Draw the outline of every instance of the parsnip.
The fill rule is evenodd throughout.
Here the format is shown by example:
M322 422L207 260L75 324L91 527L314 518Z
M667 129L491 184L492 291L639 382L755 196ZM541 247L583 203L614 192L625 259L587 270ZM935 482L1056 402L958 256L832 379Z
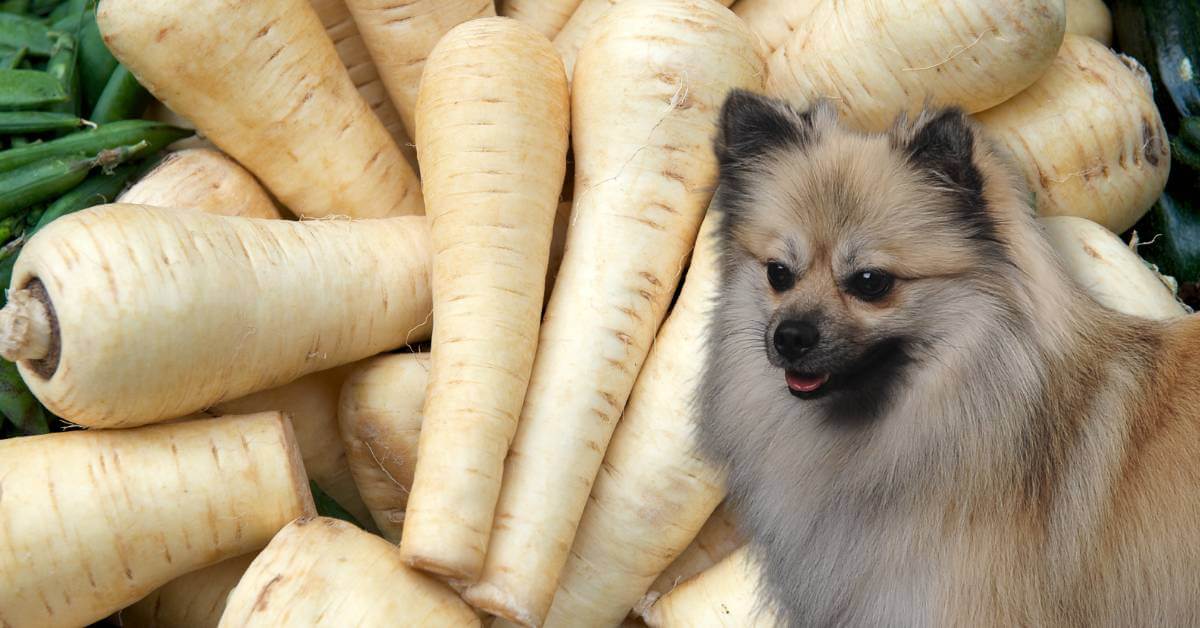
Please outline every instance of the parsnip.
M977 115L994 141L1011 154L1033 192L1039 215L1071 215L1091 219L1119 234L1133 225L1153 204L1165 187L1171 161L1166 132L1151 94L1148 75L1131 58L1121 57L1090 37L1068 34L1054 63L1033 86L1001 105Z
M294 518L315 513L288 418L277 412L114 431L74 431L0 441L0 478L4 508L0 510L0 626L76 627L96 621L139 599L174 578L203 567L263 547L274 533Z
M736 0L731 9L746 22L748 26L762 38L768 50L772 53L786 43L791 34L821 0Z
M60 417L91 427L128 427L176 417L428 337L430 311L428 228L424 216L372 221L282 221L220 216L199 212L116 204L98 207L60 218L38 232L24 247L16 263L7 305L0 313L0 354L19 363L21 374L39 400Z
M341 520L319 517L299 519L283 528L254 560L230 596L219 626L226 628L239 628L291 626L371 628L375 627L408 626L456 628L481 625L478 617L450 588L404 565L396 548L385 540Z
M1112 41L1112 14L1103 0L1066 0L1067 17L1066 32L1090 37L1106 45L1110 45Z
M417 170L415 146L406 132L399 114L392 102L350 12L344 0L309 0L325 28L326 32L335 45L338 55L345 66L354 85L393 139L412 167Z
M216 150L197 148L169 153L165 158L140 180L117 198L118 202L166 207L177 207L197 209L216 214L262 218L282 218L271 198L253 177L233 160Z
M554 37L553 42L556 49L562 58L568 80L573 80L574 66L581 47L595 23L615 5L624 0L582 0L568 20ZM726 7L730 6L734 0L716 0Z
M309 478L360 522L369 526L372 518L370 512L360 496L350 469L338 426L339 398L343 384L350 372L361 364L357 362L351 364L310 374L283 385L236 399L219 403L205 411L210 414L243 414L268 410L280 410L290 414L296 438Z
M120 619L122 628L216 628L224 609L227 596L235 587L258 552L251 552L181 576L160 587L143 599L121 611Z
M1164 319L1187 315L1186 311L1160 276L1114 234L1098 224L1082 218L1065 216L1039 218L1042 229L1072 279L1103 305L1128 314L1157 319Z
M345 0L348 6L379 73L410 137L416 134L415 111L417 96L425 60L443 35L455 26L475 18L495 16L495 4L490 0Z
M570 120L568 91L562 64L549 41L529 26L509 18L481 18L457 26L444 36L426 61L416 113L419 160L424 164L424 187L433 243L433 317L432 358L417 465L400 548L407 563L455 580L472 581L482 569L507 450L517 426L537 346L551 238L564 174Z
M739 532L734 514L726 502L721 502L689 545L655 580L633 611L639 616L660 597L684 581L714 565L735 550L745 544L746 540Z
M654 580L691 542L724 496L724 477L722 471L700 457L693 435L697 423L695 394L704 361L696 359L695 348L706 343L708 314L717 291L718 269L715 237L719 216L710 211L702 225L681 294L656 337L609 446L591 492L546 621L547 626L616 625L640 599Z
M304 0L261 0L253 3L230 0L102 0L96 16L108 48L159 100L192 122L215 144L255 174L294 214L310 217L337 215L373 217L423 212L418 179L385 129L358 93L314 9Z
M865 130L882 130L892 123L898 110L914 112L926 104L959 106L972 113L1000 104L1033 83L1051 65L1065 30L1064 0L830 0L819 3L768 61L767 91L804 109L820 98L832 99L845 122Z
M712 567L686 581L656 602L644 615L645 622L653 628L691 628L706 627L752 628L782 625L775 617L770 608L759 596L759 577L757 568L745 547L728 556Z
M341 391L338 415L340 431L352 475L362 497L382 535L395 544L400 541L408 498L416 465L419 435L423 418L422 411L430 364L428 353L404 353L380 356L362 362L346 379Z
M514 442L506 460L503 484L482 579L464 594L477 607L526 625L542 624L604 451L679 279L715 183L716 166L711 147L719 107L731 87L755 89L761 78L761 61L747 27L727 9L706 0L653 0L620 4L597 23L581 52L572 96L575 169L575 197L562 266L544 318L531 382Z
M580 4L580 0L505 0L500 3L499 13L504 16L523 21L551 40L562 28Z

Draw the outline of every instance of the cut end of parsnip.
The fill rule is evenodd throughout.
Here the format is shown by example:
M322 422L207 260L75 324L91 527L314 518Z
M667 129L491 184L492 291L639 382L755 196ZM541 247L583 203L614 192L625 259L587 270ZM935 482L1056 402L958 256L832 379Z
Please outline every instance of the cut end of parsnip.
M0 355L12 362L27 360L40 360L49 356L53 337L53 325L47 305L40 297L36 289L21 289L9 293L8 302L0 312Z

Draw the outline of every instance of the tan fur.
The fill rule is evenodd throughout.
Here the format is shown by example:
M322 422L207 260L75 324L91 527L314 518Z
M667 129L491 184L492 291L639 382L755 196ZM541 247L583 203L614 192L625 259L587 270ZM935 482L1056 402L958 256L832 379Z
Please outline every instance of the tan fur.
M701 443L708 456L729 467L731 498L766 569L767 592L790 625L1087 626L1200 625L1200 315L1163 323L1125 316L1102 307L1070 282L1040 232L1014 171L976 136L971 161L983 179L982 198L1000 254L961 234L950 184L913 166L898 149L934 118L932 111L885 134L863 135L840 128L830 110L818 110L792 120L812 128L804 145L775 148L749 162L751 184L717 199L726 216L723 292L717 304L702 399ZM818 402L792 398L782 384L782 369L769 363L764 335L778 318L816 310L826 317L821 342L841 342L852 357L868 339L898 333L920 340L898 388L877 416L861 425L835 425ZM899 278L893 291L881 301L866 303L840 290L836 278L863 266L887 269ZM797 287L777 295L767 288L763 263L787 259L797 270ZM723 188L737 175L723 172Z

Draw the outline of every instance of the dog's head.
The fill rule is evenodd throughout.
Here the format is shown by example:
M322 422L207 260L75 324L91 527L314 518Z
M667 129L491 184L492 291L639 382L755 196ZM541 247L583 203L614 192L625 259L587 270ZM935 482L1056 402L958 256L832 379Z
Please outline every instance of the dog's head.
M832 419L869 420L885 407L911 369L977 314L1004 307L996 271L1010 258L1001 231L1005 211L989 204L978 136L972 122L958 109L930 109L910 121L903 115L887 133L864 134L841 127L833 107L822 103L802 113L781 102L745 92L733 92L723 107L716 150L720 165L720 189L715 208L722 213L722 284L714 334L740 338L739 349L757 345L757 357L741 351L746 360L764 360L779 392L799 398L795 403L819 404Z

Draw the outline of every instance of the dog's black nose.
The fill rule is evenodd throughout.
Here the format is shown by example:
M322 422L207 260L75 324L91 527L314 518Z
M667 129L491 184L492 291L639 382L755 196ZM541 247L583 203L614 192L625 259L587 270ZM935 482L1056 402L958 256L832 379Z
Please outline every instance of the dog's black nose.
M786 359L794 359L798 358L817 344L819 339L819 333L816 327L810 323L796 320L786 320L779 325L774 334L773 344L781 356Z

